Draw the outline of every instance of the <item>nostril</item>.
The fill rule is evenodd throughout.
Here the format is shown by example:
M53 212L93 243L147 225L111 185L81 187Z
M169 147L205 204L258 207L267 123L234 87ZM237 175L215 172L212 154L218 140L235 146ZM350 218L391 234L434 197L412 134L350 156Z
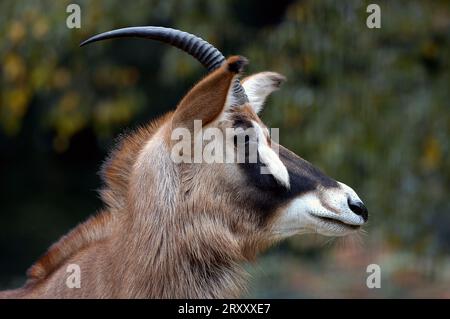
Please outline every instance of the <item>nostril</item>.
M348 200L348 205L351 210L357 215L361 216L365 222L368 220L368 211L365 205L361 201L353 202L349 199Z

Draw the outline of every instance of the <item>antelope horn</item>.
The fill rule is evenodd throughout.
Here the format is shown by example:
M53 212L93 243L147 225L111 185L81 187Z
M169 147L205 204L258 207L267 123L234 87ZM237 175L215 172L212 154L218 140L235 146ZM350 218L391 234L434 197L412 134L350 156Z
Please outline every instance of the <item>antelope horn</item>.
M206 41L192 34L171 28L149 26L143 27L131 27L113 30L96 35L82 42L79 46L83 46L90 43L112 38L133 37L145 38L162 42L167 43L180 49L186 52L192 56L211 72L220 67L225 60L225 58L219 50ZM244 89L241 85L240 81L236 79L233 85L233 94L236 99L236 104L241 105L247 103L248 99Z

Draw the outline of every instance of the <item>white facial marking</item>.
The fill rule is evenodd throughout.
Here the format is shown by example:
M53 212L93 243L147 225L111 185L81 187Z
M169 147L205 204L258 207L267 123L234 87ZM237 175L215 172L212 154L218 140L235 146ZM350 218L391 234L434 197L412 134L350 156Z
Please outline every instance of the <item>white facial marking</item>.
M274 235L282 237L287 237L295 234L304 233L318 233L327 236L342 236L353 232L365 223L364 219L352 211L348 205L348 200L355 202L360 200L356 193L348 186L342 183L338 183L340 187L334 188L322 188L300 195L289 203L273 226Z
M309 208L318 205L318 198L311 193L308 193L293 200L283 212L278 220L274 225L273 230L274 235L278 237L283 238L298 234L307 233L314 233L315 231L313 217L308 214Z
M252 122L254 127L257 135L258 141L258 153L260 157L262 163L265 164L267 169L274 177L279 183L287 188L290 188L289 175L287 170L285 166L281 161L278 155L272 149L267 142L267 138L262 129L260 125L253 121Z
M357 201L361 201L361 200L354 190L350 187L343 183L339 182L338 183L343 190L349 197L352 201L356 202Z
M250 104L256 113L259 113L262 109L264 103L269 94L276 90L280 87L281 83L285 81L285 77L275 72L262 72L253 75L244 80L242 85L248 97Z

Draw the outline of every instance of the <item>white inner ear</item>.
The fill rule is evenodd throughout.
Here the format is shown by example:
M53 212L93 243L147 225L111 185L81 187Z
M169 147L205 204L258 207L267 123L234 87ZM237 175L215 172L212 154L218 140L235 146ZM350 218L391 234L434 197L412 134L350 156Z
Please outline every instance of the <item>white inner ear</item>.
M259 113L262 109L265 101L269 94L278 89L281 83L285 81L285 77L275 72L261 72L248 77L244 79L242 85L244 88L248 97L250 104L256 113Z
M258 152L261 162L265 164L268 170L274 177L279 183L287 188L290 188L289 174L285 166L281 161L279 157L270 146L267 141L267 138L262 129L260 125L253 121L252 122L254 127L257 134L258 142Z

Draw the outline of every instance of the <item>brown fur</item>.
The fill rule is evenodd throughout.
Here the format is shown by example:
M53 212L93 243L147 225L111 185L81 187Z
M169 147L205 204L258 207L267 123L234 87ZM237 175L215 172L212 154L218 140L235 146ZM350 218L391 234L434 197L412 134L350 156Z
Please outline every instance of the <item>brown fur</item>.
M228 59L227 63L209 75L195 86L181 101L173 117L173 124L172 128L181 127L186 127L192 130L193 124L193 119L199 119L203 121L203 125L207 125L221 114L225 104L232 80L236 75L229 66L240 62L241 57L235 56Z
M174 112L170 112L147 125L137 129L135 132L121 137L115 148L107 159L102 168L101 174L105 187L101 191L101 196L106 205L111 209L119 211L125 208L129 182L133 166L139 153L143 146L153 135L163 122L170 121Z
M196 85L179 104L176 111L122 139L102 170L105 187L101 193L107 209L77 227L51 247L46 254L30 268L26 285L20 289L0 293L0 297L45 298L223 298L239 296L242 291L245 276L239 265L254 258L257 253L272 242L269 235L270 225L262 225L247 205L239 187L245 185L244 178L235 165L219 164L175 164L170 160L167 139L173 127L183 126L190 127L193 119L201 119L210 124L222 113L232 81L236 75L230 65L240 61L239 57L232 57L224 65ZM81 289L66 287L67 265L75 263L81 267ZM241 112L254 119L259 120L251 109L244 107ZM223 130L232 124L224 120L219 124Z

